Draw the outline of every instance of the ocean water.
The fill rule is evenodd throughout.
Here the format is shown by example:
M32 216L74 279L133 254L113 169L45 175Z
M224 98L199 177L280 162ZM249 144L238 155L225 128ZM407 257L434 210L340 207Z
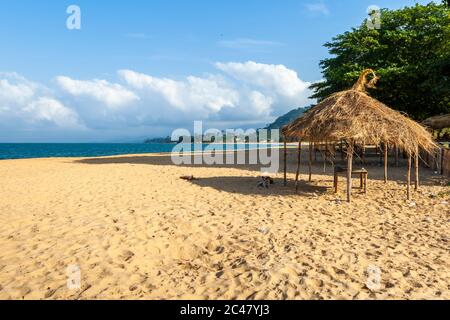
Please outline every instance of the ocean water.
M108 143L85 143L81 144L61 143L36 143L30 144L8 143L0 143L0 160L11 159L43 158L64 157L94 157L133 154L158 153L166 153L171 152L176 145L159 143L152 144ZM270 145L242 144L227 145L234 150L251 149L259 147L266 148ZM207 145L202 145L203 150ZM189 145L184 146L189 148ZM193 146L191 146L193 151Z

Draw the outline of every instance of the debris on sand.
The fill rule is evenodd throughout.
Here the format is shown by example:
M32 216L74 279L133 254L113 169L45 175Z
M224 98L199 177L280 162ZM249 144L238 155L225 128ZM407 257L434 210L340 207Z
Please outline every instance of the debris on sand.
M274 184L274 180L271 177L267 176L262 176L260 181L257 186L260 187L268 189L270 185Z
M196 178L192 175L189 176L181 176L180 179L188 181L200 180Z

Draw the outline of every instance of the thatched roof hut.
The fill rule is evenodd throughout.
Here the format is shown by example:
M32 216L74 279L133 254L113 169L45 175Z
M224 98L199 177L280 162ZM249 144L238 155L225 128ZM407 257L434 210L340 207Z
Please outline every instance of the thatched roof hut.
M426 129L403 114L388 107L379 101L369 96L366 92L366 87L374 87L378 79L374 71L369 68L362 72L360 77L351 89L332 94L291 124L283 128L283 134L287 140L306 140L310 142L318 142L337 143L344 140L349 146L347 153L349 159L348 166L349 179L351 175L351 164L354 145L393 145L405 151L410 157L414 155L418 156L418 150L421 149L431 153L436 147L431 134ZM351 185L348 185L348 199L350 202L350 193ZM373 77L369 80L369 75Z
M422 126L399 112L388 107L384 104L368 95L365 90L366 86L373 87L378 79L371 68L363 71L357 83L350 89L333 94L311 109L302 117L296 120L291 124L283 128L283 135L288 138L304 138L311 142L338 141L344 140L348 142L352 141L356 144L377 144L386 143L395 145L409 153L414 154L418 146L427 151L432 151L435 147L431 134ZM372 74L373 78L368 82L367 75Z
M445 114L447 115L441 115L432 117L425 120L424 120L422 124L426 126L436 130L440 130L446 128L450 128L450 114Z

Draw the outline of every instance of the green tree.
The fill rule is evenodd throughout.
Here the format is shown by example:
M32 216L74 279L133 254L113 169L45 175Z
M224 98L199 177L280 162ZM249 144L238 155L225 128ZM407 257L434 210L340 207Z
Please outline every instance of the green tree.
M418 120L434 115L445 113L450 113L450 9L443 4L431 3L427 5L417 5L397 10L381 9L380 29L369 28L366 20L362 25L336 37L330 42L325 44L332 56L320 62L325 81L313 84L312 88L315 92L313 97L322 100L330 94L351 87L362 70L366 68L374 68L381 78L376 88L370 90L370 94L391 107L407 113Z

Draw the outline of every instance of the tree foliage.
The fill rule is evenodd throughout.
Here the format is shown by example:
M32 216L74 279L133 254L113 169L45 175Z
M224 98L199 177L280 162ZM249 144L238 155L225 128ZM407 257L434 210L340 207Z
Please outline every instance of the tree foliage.
M370 91L371 95L393 108L405 112L414 118L421 120L430 116L445 113L450 113L450 9L443 4L431 3L427 5L417 5L397 10L382 9L380 29L369 28L366 20L362 25L336 37L330 42L325 44L332 57L321 61L325 81L313 84L312 88L316 93L312 96L321 100L334 92L343 90L352 86L361 71L366 68L373 68L381 78L376 88Z

